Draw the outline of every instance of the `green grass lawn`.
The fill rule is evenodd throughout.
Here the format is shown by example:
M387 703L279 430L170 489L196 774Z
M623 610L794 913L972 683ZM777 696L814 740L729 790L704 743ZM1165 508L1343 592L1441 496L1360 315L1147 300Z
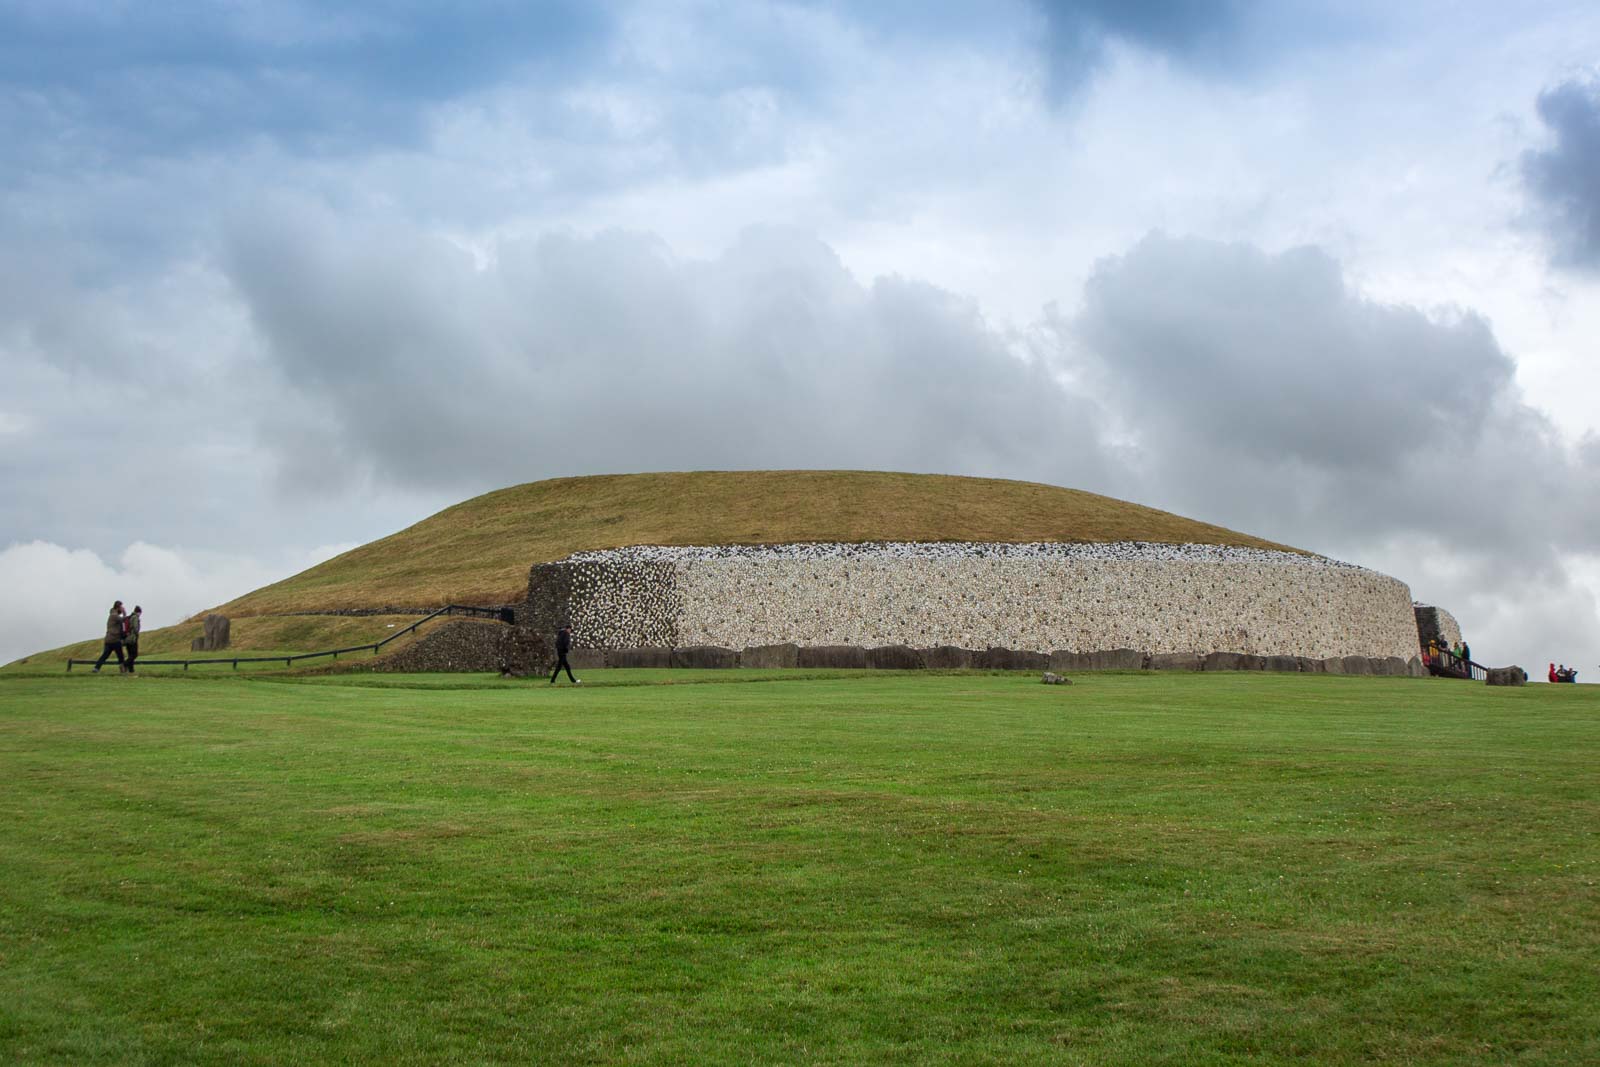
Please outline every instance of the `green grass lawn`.
M1497 688L1430 680L1248 674L1079 675L1073 687L1041 687L1035 675L592 671L578 690L476 676L237 676L0 677L0 1061L11 1063L635 1062L702 1063L1600 1063L1600 699L1590 687Z

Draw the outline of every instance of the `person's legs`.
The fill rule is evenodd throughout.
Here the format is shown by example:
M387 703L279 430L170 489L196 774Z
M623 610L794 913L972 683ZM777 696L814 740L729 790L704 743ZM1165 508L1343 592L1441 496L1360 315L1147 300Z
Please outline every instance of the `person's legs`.
M573 675L572 670L568 661L566 654L560 653L550 679L550 684L554 685L562 670L565 669L568 677L575 685L577 681Z
M106 659L115 653L120 669L124 663L124 656L121 642L106 641L103 646L103 650L93 669L96 673L100 670Z
M578 682L573 675L572 670L567 658L564 654L560 659L559 666L565 668L569 680L575 684Z
M126 646L126 669L129 674L135 673L135 661L138 655L138 643L133 643Z

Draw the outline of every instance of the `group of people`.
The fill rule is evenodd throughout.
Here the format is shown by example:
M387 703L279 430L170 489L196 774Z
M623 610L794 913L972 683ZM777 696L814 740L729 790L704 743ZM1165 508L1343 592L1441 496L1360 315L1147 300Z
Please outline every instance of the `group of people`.
M108 615L103 650L93 668L93 672L99 672L107 659L114 654L122 673L134 674L138 653L142 619L142 607L136 604L131 613L124 612L123 601L117 600L113 604Z
M1548 681L1552 683L1576 683L1577 669L1551 663L1549 667Z
M1452 666L1458 669L1471 662L1470 648L1465 641L1458 640L1453 646L1444 644L1437 638L1430 638L1428 648L1428 663Z

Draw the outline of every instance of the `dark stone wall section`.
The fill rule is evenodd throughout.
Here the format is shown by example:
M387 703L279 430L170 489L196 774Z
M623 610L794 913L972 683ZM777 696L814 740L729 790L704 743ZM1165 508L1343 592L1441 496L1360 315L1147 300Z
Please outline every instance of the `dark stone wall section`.
M798 646L791 643L781 643L769 645L746 647L740 655L740 666L747 668L760 668L771 669L794 668L798 666Z
M1382 676L1427 676L1420 659L1337 657L1322 660L1289 656L1262 656L1224 652L1206 654L1156 654L1130 649L1081 652L1058 651L1050 654L1000 648L972 650L948 646L919 649L897 644L872 648L850 645L807 646L776 644L736 650L714 646L574 650L570 658L575 669L612 668L696 668L705 669L768 668L917 670L922 669L971 669L1024 671L1083 672L1109 670L1251 671ZM404 670L490 668L448 668L396 667ZM549 663L554 656L546 650Z
M1146 653L1134 649L1120 648L1106 651L1084 652L1056 651L1050 655L1050 669L1055 672L1110 670L1136 670L1145 668Z
M436 627L399 650L375 660L372 670L401 673L430 672L475 672L505 671L519 675L547 673L553 664L553 655L546 639L536 631L489 621L455 620Z

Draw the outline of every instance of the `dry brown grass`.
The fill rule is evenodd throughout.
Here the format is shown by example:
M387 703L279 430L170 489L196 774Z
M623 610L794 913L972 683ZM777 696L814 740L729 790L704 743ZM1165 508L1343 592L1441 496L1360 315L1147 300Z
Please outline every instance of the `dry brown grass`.
M358 606L424 608L450 603L508 603L523 597L529 567L580 551L633 545L752 544L883 541L1097 542L1130 540L1285 548L1227 529L1096 494L1036 483L935 475L843 471L659 472L557 479L519 485L467 500L393 535L377 540L283 581L238 598L218 610L235 617Z

